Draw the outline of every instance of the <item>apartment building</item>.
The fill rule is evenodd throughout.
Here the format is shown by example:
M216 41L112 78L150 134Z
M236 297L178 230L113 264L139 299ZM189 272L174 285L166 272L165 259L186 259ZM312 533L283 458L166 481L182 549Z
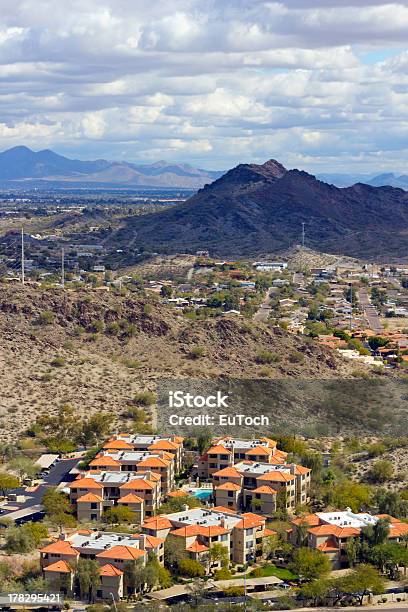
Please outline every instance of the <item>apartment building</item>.
M98 471L94 470L87 473L69 484L70 494L70 500L76 507L78 520L92 521L100 519L104 511L108 508L117 505L127 506L135 515L135 523L142 523L145 517L155 515L161 501L161 476L153 472L138 472Z
M168 541L177 540L182 542L184 549L190 558L197 560L205 567L207 572L218 567L221 562L211 560L211 547L218 543L227 549L229 560L235 563L245 563L262 555L262 538L276 533L265 528L265 518L254 513L245 513L239 514L226 508L198 508L190 509L186 506L183 511L147 519L141 527L144 533L158 537L165 537Z
M133 588L126 583L125 569L129 563L145 564L149 553L154 553L160 563L164 564L164 539L144 534L125 534L84 530L80 530L68 536L63 536L40 550L40 562L43 575L50 583L52 590L69 596L73 595L76 566L80 558L96 560L100 566L100 582L95 594L97 600L112 600L112 596L116 600L133 593Z
M306 504L310 498L311 469L294 464L281 464L267 463L245 460L237 463L233 466L222 469L213 473L213 479L215 503L236 510L252 510L268 516L276 511L278 496L279 492L283 492L287 510L293 510L297 504Z
M150 435L123 433L119 433L111 437L104 445L104 450L117 450L140 451L149 451L154 452L163 451L172 454L174 457L175 473L181 472L182 466L183 438L179 436L170 436Z
M174 488L176 468L175 460L175 455L166 451L146 451L114 450L105 450L97 455L89 464L89 471L132 472L140 472L153 471L161 476L161 483L162 493L166 494Z
M389 530L388 539L393 542L401 542L408 532L408 525L389 515L372 515L368 513L354 513L349 509L345 511L320 512L295 519L291 522L292 527L289 533L290 542L296 546L307 544L311 548L319 550L329 557L334 569L348 567L348 561L346 551L347 543L350 539L359 537L362 529L368 526L374 526L382 517L389 520Z
M278 465L284 463L288 454L278 449L276 441L266 437L251 440L237 439L227 436L217 440L215 444L210 448L199 458L198 467L198 474L200 478L206 479L211 478L214 473L220 470L232 466L237 462L243 460L265 462Z

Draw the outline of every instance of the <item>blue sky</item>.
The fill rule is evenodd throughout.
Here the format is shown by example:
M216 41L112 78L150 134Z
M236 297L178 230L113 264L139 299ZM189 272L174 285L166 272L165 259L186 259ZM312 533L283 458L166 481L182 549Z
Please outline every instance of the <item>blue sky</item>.
M84 159L100 157L146 163L160 159L185 162L213 169L224 169L239 163L277 158L287 166L303 168L313 172L407 172L408 148L408 53L406 47L408 24L408 1L375 0L288 0L284 1L241 0L64 0L2 0L0 23L0 150L22 143L36 149L47 148Z

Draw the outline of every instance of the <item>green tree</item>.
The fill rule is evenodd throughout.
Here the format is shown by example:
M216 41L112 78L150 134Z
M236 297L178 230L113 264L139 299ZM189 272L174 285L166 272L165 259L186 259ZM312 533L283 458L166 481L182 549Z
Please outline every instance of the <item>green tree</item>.
M210 558L212 562L220 562L223 568L228 568L229 562L229 551L227 547L219 543L214 543L211 547L209 552Z
M205 569L198 561L188 558L182 558L178 563L178 570L180 574L190 577L200 577L205 575Z
M54 488L48 488L44 494L42 501L42 503L46 516L51 523L62 529L62 527L73 527L76 523L74 516L73 517L74 508L70 502L68 496Z
M20 486L20 482L18 478L14 475L2 472L0 474L0 490L3 496L6 496L8 491L9 491Z
M331 563L325 554L318 550L303 547L295 550L293 557L293 561L290 565L290 568L296 573L307 579L311 580L325 577L331 570Z
M341 601L346 596L353 595L362 607L364 601L364 597L371 592L378 594L384 592L384 584L382 579L377 570L370 565L364 564L360 564L350 573L338 579L333 582L333 587L337 594L334 605Z
M76 575L79 585L81 596L83 598L90 602L94 600L96 591L100 583L100 565L96 560L80 558L77 565Z
M370 507L373 495L371 489L367 485L349 480L344 481L336 484L325 492L324 501L329 505L342 509L349 507L351 508L353 512L358 512L363 508Z
M27 477L32 478L40 471L40 467L31 460L23 456L19 456L12 459L9 463L9 468L17 472L21 478Z
M173 291L171 286L167 285L162 285L160 292L161 297L164 298L170 298L172 295Z
M135 523L136 519L135 513L127 506L118 505L107 508L102 517L104 522L111 524Z
M394 470L392 462L387 460L379 460L373 464L372 468L370 471L370 478L375 482L382 483L389 480L393 477Z
M326 597L330 590L331 586L330 581L324 578L320 578L312 581L306 584L301 587L300 592L301 597L307 599L312 600L312 606L318 606L321 601Z

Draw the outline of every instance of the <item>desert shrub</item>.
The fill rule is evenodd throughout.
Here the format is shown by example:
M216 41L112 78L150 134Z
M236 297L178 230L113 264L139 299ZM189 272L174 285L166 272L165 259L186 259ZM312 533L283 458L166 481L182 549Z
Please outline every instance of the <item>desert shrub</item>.
M46 326L47 325L52 325L54 322L54 313L51 311L44 311L39 314L39 315L36 321L37 324L40 325Z
M195 346L197 347L194 347L190 350L188 355L190 359L198 359L205 356L205 348L200 346Z
M265 350L263 350L258 352L256 358L256 362L260 364L271 364L280 361L280 356L275 353Z
M66 365L66 361L64 357L60 356L56 356L50 363L51 366L54 367L63 367Z
M137 392L133 399L133 403L139 406L150 406L156 403L156 396L153 392L149 391L145 391Z

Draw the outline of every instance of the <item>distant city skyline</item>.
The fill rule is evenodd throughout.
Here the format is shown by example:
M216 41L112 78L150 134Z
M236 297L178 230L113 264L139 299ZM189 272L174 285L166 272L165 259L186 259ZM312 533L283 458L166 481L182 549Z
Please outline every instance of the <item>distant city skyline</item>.
M50 0L3 0L0 27L0 150L23 144L35 150L49 148L63 155L86 160L100 158L148 163L162 159L187 163L212 170L227 169L241 162L261 162L275 157L287 167L297 167L316 173L335 172L372 174L383 171L408 174L408 53L405 42L408 29L408 0L287 0L280 2L257 0L176 0L101 0L54 2Z

